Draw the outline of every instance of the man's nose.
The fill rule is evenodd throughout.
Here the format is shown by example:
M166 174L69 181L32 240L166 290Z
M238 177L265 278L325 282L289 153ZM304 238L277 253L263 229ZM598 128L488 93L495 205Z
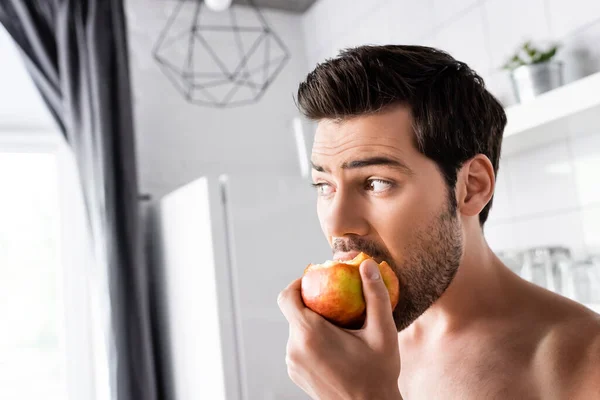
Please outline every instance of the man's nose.
M363 236L368 234L369 226L368 222L364 217L365 213L364 206L359 200L348 194L338 192L334 199L324 207L324 225L329 237L342 237L350 235L354 235Z

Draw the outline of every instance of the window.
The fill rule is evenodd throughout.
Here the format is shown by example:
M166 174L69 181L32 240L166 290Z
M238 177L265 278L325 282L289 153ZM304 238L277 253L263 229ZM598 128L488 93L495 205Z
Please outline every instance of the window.
M91 263L84 262L88 257L83 208L72 156L56 131L46 134L33 134L29 132L9 133L0 131L0 289L0 399L39 400L84 400L107 398L93 392L94 373L100 373L93 367L99 356L93 350L94 339L88 280Z
M0 185L3 189L0 201L0 290L2 297L0 304L0 318L4 327L0 332L0 380L4 381L0 386L0 399L40 399L57 400L67 398L64 354L64 338L63 329L64 309L60 279L62 275L60 255L60 215L56 155L51 153L32 153L0 152Z
M93 256L74 157L59 133L48 110L31 79L12 40L0 25L0 138L0 399L13 400L109 400L110 384L107 359L112 350L110 339L110 308L106 279Z

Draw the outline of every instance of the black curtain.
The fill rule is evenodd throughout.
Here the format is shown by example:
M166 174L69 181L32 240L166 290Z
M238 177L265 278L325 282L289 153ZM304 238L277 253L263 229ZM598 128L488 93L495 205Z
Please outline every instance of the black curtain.
M148 268L143 251L138 201L138 193L133 122L124 5L122 0L0 0L0 21L21 49L29 72L76 157L94 246L107 276L111 311L113 352L109 355L111 390L116 400L157 400L157 383L148 293Z

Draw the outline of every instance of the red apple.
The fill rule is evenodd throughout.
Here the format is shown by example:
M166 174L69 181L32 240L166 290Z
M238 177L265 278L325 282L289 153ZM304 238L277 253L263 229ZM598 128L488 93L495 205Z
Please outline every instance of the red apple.
M305 269L301 284L301 293L305 305L331 322L341 327L355 329L362 327L366 316L366 305L363 293L359 267L363 261L372 257L360 252L354 259L347 261L330 261L320 264L311 264ZM395 308L398 302L399 294L399 280L387 262L383 261L379 265L381 275L390 295L391 310Z

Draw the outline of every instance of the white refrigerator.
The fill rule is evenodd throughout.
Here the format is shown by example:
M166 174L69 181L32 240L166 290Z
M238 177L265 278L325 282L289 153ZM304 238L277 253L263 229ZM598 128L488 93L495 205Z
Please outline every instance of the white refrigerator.
M152 209L152 243L158 274L154 279L160 300L161 358L168 367L165 372L170 400L303 400L309 398L288 379L285 361L285 351L289 326L277 307L277 294L294 279L300 277L306 265L311 262L320 262L331 257L331 251L320 228L316 212L316 195L308 180L295 176L236 176L225 177L203 177L165 196Z

